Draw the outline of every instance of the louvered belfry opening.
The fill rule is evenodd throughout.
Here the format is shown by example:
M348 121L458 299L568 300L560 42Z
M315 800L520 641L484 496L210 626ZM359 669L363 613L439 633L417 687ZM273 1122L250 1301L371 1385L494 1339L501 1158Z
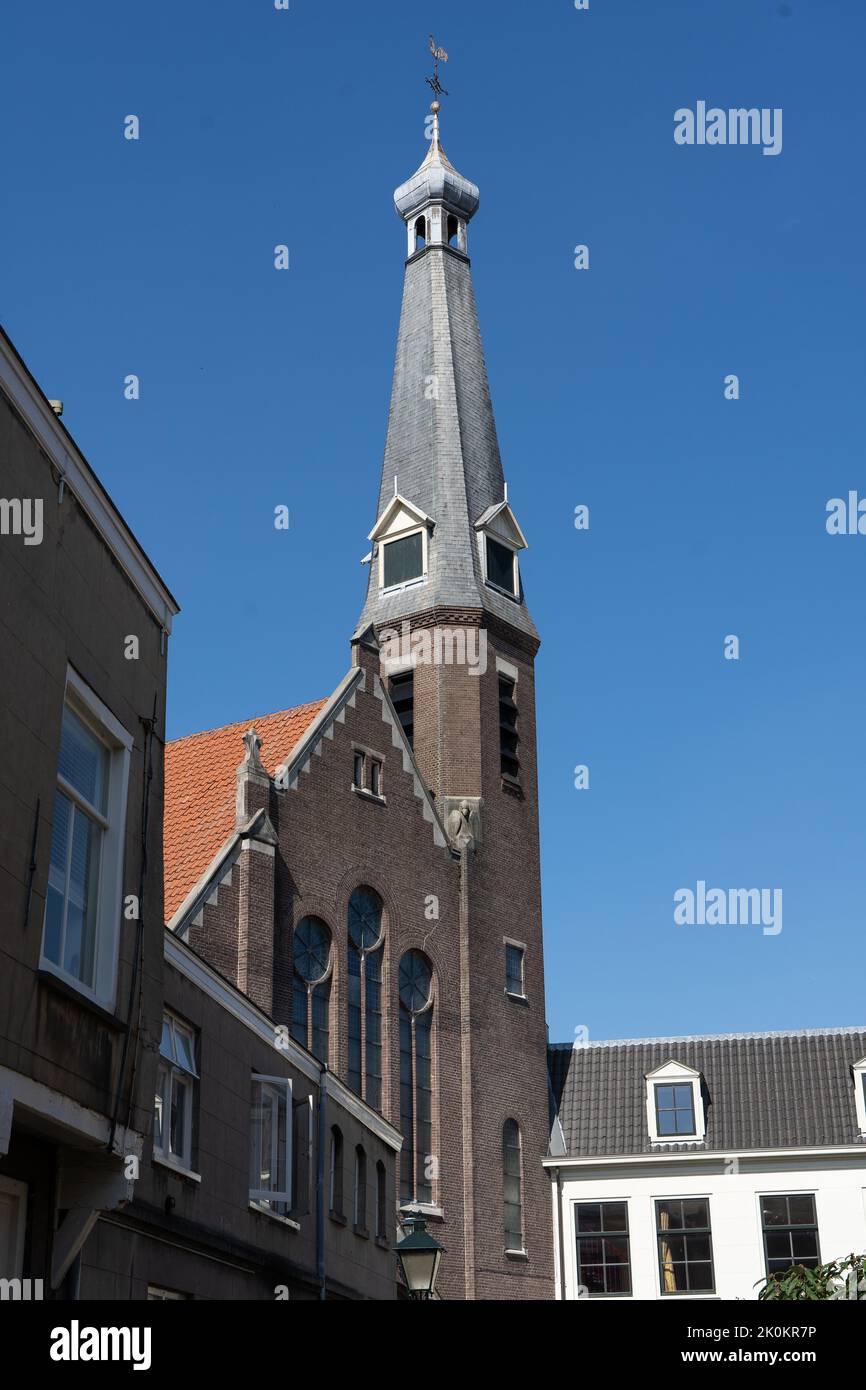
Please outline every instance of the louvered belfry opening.
M414 728L414 672L412 669L389 678L389 693L397 716L411 748L413 744Z
M520 769L518 752L519 738L517 729L518 717L518 710L515 698L515 682L500 675L499 682L500 764L502 776L514 782L518 782Z

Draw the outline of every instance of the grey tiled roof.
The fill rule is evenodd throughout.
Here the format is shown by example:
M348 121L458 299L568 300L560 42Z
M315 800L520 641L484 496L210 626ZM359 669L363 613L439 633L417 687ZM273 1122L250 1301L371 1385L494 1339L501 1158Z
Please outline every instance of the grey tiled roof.
M709 1100L706 1140L702 1145L678 1146L720 1151L862 1143L858 1131L851 1066L866 1057L866 1026L820 1030L594 1042L583 1045L551 1045L548 1054L552 1090L569 1157L638 1154L654 1151L647 1130L645 1075L672 1059L701 1072Z
M371 624L386 624L434 606L484 608L524 632L537 636L524 602L511 601L486 585L480 572L475 522L490 506L503 500L503 475L468 260L445 246L430 245L407 262L385 453L376 517L380 516L393 496L395 475L399 493L427 513L435 523L430 542L429 582L379 598L377 564L370 564L367 600L356 631L361 633ZM425 385L431 377L438 382L438 399L425 398Z

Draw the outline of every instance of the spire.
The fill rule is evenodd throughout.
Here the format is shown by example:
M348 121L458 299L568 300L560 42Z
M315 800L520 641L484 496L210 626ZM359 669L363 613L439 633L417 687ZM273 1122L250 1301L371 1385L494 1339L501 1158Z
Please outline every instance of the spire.
M357 631L382 626L437 607L483 609L534 638L536 633L522 597L516 554L527 546L508 502L479 328L467 247L467 225L479 206L479 188L456 171L441 145L439 100L432 102L427 129L430 146L418 170L394 192L395 206L408 231L408 252L385 452L372 543L367 598Z

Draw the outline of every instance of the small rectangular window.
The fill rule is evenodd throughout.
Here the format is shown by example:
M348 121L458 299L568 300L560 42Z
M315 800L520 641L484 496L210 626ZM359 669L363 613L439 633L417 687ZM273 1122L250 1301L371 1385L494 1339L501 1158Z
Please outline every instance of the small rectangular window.
M414 727L414 671L410 670L389 678L389 693L398 719L409 743L413 747Z
M194 1113L198 1080L196 1060L196 1036L194 1030L167 1012L163 1017L154 1114L154 1150L157 1155L186 1169L192 1169Z
M518 713L515 697L515 682L500 675L499 683L500 764L502 776L513 782L519 781L520 764L518 755L519 737L517 729Z
M364 788L365 755L361 752L355 750L353 762L353 785L357 788Z
M382 796L382 765L380 761L371 758L370 763L370 782L369 789L372 795L378 796Z
M709 1199L674 1199L656 1201L656 1217L661 1294L708 1292L714 1291L714 1278L709 1203Z
M390 588L423 577L423 540L422 533L418 531L404 537L383 543L382 571L384 588Z
M694 1098L694 1089L691 1083L683 1084L656 1084L655 1095L657 1130L658 1136L687 1136L696 1134Z
M250 1201L281 1216L287 1216L291 1206L292 1144L292 1082L283 1078L254 1076L252 1086L250 1144L251 1162Z
M506 991L510 994L525 997L524 974L524 961L525 953L524 949L509 943L506 947Z
M503 590L512 596L516 595L515 575L516 567L515 553L510 549L487 535L486 540L486 556L487 578L488 582Z
M587 1290L589 1296L631 1294L630 1248L627 1202L605 1202L578 1203L575 1209L575 1219L578 1284Z
M762 1196L761 1210L766 1269L768 1276L797 1264L814 1269L820 1262L817 1219L814 1194L793 1194L776 1196Z

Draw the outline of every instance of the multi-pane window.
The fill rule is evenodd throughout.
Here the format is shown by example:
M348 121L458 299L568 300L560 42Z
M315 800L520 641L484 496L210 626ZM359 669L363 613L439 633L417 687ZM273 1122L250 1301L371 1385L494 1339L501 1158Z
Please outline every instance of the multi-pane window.
M630 1294L631 1290L630 1250L627 1205L625 1201L578 1203L575 1210L575 1223L578 1284L587 1290L589 1296Z
M356 749L353 754L353 788L358 791L366 791L377 797L383 797L383 763L381 759L361 749Z
M694 1136L696 1132L695 1118L694 1087L690 1082L683 1084L655 1084L655 1100L657 1131L658 1136Z
M414 730L414 671L411 669L389 678L389 693L398 719L409 743L410 748L413 744Z
M330 954L330 933L324 922L314 917L304 917L295 928L292 945L293 961L293 983L291 1035L321 1061L328 1061L329 1027L329 1006L331 983Z
M506 943L505 954L505 971L506 977L505 988L507 993L521 997L525 996L524 973L524 964L525 952L524 948L510 943Z
M486 540L486 562L488 582L512 596L516 596L517 591L516 578L517 561L514 551L487 535Z
M350 1087L376 1110L381 1107L382 1053L382 1025L381 988L383 945L382 917L383 907L381 899L371 888L362 887L353 891L348 906L348 1078Z
M355 1228L361 1231L366 1230L367 1176L367 1165L366 1154L362 1146L358 1145L355 1152L353 1207L353 1223Z
M519 738L517 729L518 713L515 697L516 686L513 680L500 676L499 681L500 766L502 775L514 782L518 781L520 768L518 752Z
M196 1038L194 1030L171 1014L165 1013L163 1018L154 1113L154 1151L160 1157L188 1169L192 1168L193 1127L194 1105L198 1075L196 1060Z
M365 756L363 752L356 750L353 755L353 784L355 788L363 789L365 784Z
M432 1199L432 1028L433 1008L431 967L421 952L412 949L403 956L399 967L400 1101L400 1119L403 1138L400 1161L400 1196L403 1203L430 1203Z
M376 1217L375 1228L376 1236L380 1239L387 1239L387 1175L384 1163L380 1159L376 1165Z
M332 1214L339 1216L343 1214L343 1141L342 1132L337 1126L333 1126L331 1132L329 1163L329 1209Z
M287 1216L291 1207L292 1133L292 1082L283 1078L255 1076L252 1084L250 1201L281 1216Z
M797 1264L815 1268L820 1262L816 1208L814 1194L761 1196L761 1212L767 1276Z
M382 763L378 759L370 758L370 772L369 791L375 796L382 796Z
M709 1198L656 1200L656 1220L661 1293L668 1294L695 1292L713 1292L714 1283Z
M382 544L382 569L383 587L387 589L423 577L423 534L419 531Z
M515 1120L509 1119L504 1123L502 1138L503 1204L505 1250L510 1251L523 1251L522 1169L522 1149L520 1129Z

